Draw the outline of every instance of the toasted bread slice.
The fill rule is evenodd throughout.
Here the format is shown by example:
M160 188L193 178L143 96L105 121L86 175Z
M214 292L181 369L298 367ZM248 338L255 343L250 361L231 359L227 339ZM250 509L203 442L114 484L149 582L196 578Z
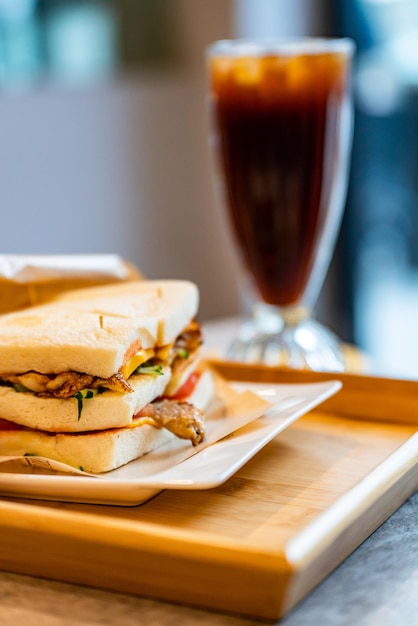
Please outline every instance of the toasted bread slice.
M52 303L30 308L19 312L0 316L0 379L2 373L23 373L31 370L43 373L58 373L70 370L104 378L108 378L120 370L126 359L137 350L169 345L196 314L198 309L198 289L192 282L174 281L136 281L70 292Z
M177 336L191 319L197 314L199 303L199 294L196 285L188 281L174 280L156 280L154 281L134 281L69 291L62 294L53 302L70 303L78 309L89 310L92 303L103 315L107 310L110 314L114 313L114 299L121 299L124 309L118 309L115 314L126 316L132 319L159 318L158 333L156 342L158 346L168 345Z

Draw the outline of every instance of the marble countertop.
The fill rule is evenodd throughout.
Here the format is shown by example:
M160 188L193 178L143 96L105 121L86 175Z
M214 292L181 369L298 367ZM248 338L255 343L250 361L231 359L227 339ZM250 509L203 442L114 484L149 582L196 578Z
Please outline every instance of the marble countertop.
M279 623L283 626L311 626L315 624L323 626L397 626L418 624L418 493L416 493L379 528L301 603ZM51 626L135 625L166 626L181 624L185 626L241 626L258 623L251 620L110 592L0 571L0 625ZM211 347L217 343L210 337Z

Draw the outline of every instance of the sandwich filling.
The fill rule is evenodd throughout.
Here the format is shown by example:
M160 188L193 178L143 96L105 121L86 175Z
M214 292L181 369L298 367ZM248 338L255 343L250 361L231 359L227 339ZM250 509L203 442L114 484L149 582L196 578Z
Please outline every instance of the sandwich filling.
M63 400L75 397L78 401L78 419L80 420L84 400L89 399L108 390L124 394L135 393L130 378L141 374L156 376L162 375L169 369L171 376L163 396L147 404L134 416L129 427L133 428L146 424L159 428L165 428L179 438L188 439L195 445L203 441L205 434L203 412L187 402L200 378L200 372L195 368L202 342L200 325L195 321L191 321L173 343L165 346L146 349L133 345L127 351L122 365L118 372L106 379L74 371L66 371L58 373L44 373L31 370L20 374L8 373L0 373L0 385L11 387L17 392L29 393L40 398L53 398ZM11 430L14 422L3 420L2 430L8 430L7 421Z
M87 389L98 390L107 389L122 393L130 393L134 391L129 382L129 377L134 374L161 374L163 365L169 365L172 373L172 379L178 378L190 362L195 357L202 342L200 325L193 320L177 338L174 344L153 349L140 349L130 356L128 350L124 363L118 372L106 379L74 371L67 371L56 374L46 374L31 370L22 374L4 373L0 374L0 384L8 384L14 387L17 392L29 391L40 397L52 397L62 399L73 397L79 392Z
M159 429L164 428L180 439L190 440L194 447L204 440L205 430L202 411L196 407L184 401L180 402L164 399L151 403L145 406L138 414L134 416L131 424L127 428L136 428L148 425ZM0 432L15 431L27 431L34 430L6 419L0 418ZM72 433L72 436L88 434L93 431L87 431L82 433ZM43 431L45 434L56 435L56 433L50 433Z

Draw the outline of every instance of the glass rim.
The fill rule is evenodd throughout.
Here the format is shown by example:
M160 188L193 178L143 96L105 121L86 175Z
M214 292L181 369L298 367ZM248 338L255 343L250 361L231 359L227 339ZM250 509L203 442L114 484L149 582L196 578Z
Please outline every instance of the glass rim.
M234 58L253 56L267 56L277 54L285 56L306 55L311 55L327 53L335 53L344 54L351 56L354 52L355 48L355 44L354 40L348 37L335 38L317 37L289 37L281 38L249 38L223 39L215 41L208 45L206 54L210 57L217 57L224 56Z

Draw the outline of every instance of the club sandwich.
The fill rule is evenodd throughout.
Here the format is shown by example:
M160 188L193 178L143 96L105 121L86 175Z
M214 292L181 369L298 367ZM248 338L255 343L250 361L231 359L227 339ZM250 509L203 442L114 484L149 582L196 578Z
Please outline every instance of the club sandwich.
M162 281L136 281L69 292L60 296L56 301L0 316L0 455L34 455L50 458L92 473L107 472L138 458L175 437L189 440L193 446L201 443L205 435L204 412L214 394L210 373L202 367L200 355L202 342L200 325L196 320L199 302L198 288L189 281Z

